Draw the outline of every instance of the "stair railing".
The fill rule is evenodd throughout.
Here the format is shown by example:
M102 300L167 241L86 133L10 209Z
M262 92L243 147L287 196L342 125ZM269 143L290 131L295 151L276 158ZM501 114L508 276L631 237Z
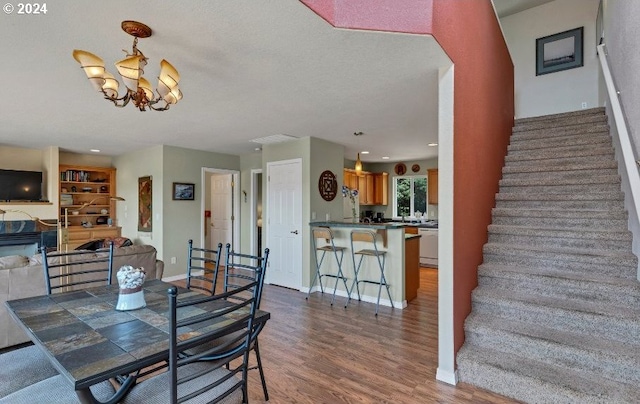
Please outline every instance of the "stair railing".
M609 66L606 53L605 44L601 44L597 46L597 51L601 66L604 80L606 85L609 100L614 122L618 136L622 157L630 187L632 203L635 209L636 214L640 219L640 175L636 164L640 165L640 160L636 161L629 134L627 125L619 98L619 91L617 91ZM635 225L640 228L640 223ZM640 267L638 274L640 277Z

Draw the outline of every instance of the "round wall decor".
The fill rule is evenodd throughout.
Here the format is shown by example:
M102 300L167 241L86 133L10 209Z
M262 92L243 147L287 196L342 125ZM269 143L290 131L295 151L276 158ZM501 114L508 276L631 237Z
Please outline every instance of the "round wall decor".
M420 171L420 166L417 164L413 164L411 168L414 173L416 173Z
M323 199L327 201L332 201L336 197L337 193L337 182L335 174L328 170L324 170L321 174L319 178L318 186L319 192Z
M404 175L406 172L406 165L403 163L399 163L395 165L394 170L397 175Z

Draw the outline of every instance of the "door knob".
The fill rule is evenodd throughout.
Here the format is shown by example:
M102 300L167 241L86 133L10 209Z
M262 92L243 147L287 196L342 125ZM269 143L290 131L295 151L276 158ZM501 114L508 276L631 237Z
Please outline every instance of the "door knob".
M297 236L298 232L297 230L296 230L292 231L289 233L296 234Z

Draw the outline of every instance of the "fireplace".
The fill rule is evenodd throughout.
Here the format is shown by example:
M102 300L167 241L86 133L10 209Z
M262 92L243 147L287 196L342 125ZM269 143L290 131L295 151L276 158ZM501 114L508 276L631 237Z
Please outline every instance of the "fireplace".
M57 245L57 231L47 226L40 227L36 221L27 221L15 220L13 221L0 221L0 256L17 255L22 255L31 256L38 252L41 247L55 248Z

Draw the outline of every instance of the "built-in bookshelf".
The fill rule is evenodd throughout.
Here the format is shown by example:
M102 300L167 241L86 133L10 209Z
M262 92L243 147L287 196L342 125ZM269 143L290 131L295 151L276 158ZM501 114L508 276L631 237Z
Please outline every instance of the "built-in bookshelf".
M68 240L62 240L62 244L68 244L69 250L94 239L120 236L120 228L115 225L116 215L116 201L110 199L116 196L116 169L108 167L97 167L66 165L60 165L59 220L68 235Z

